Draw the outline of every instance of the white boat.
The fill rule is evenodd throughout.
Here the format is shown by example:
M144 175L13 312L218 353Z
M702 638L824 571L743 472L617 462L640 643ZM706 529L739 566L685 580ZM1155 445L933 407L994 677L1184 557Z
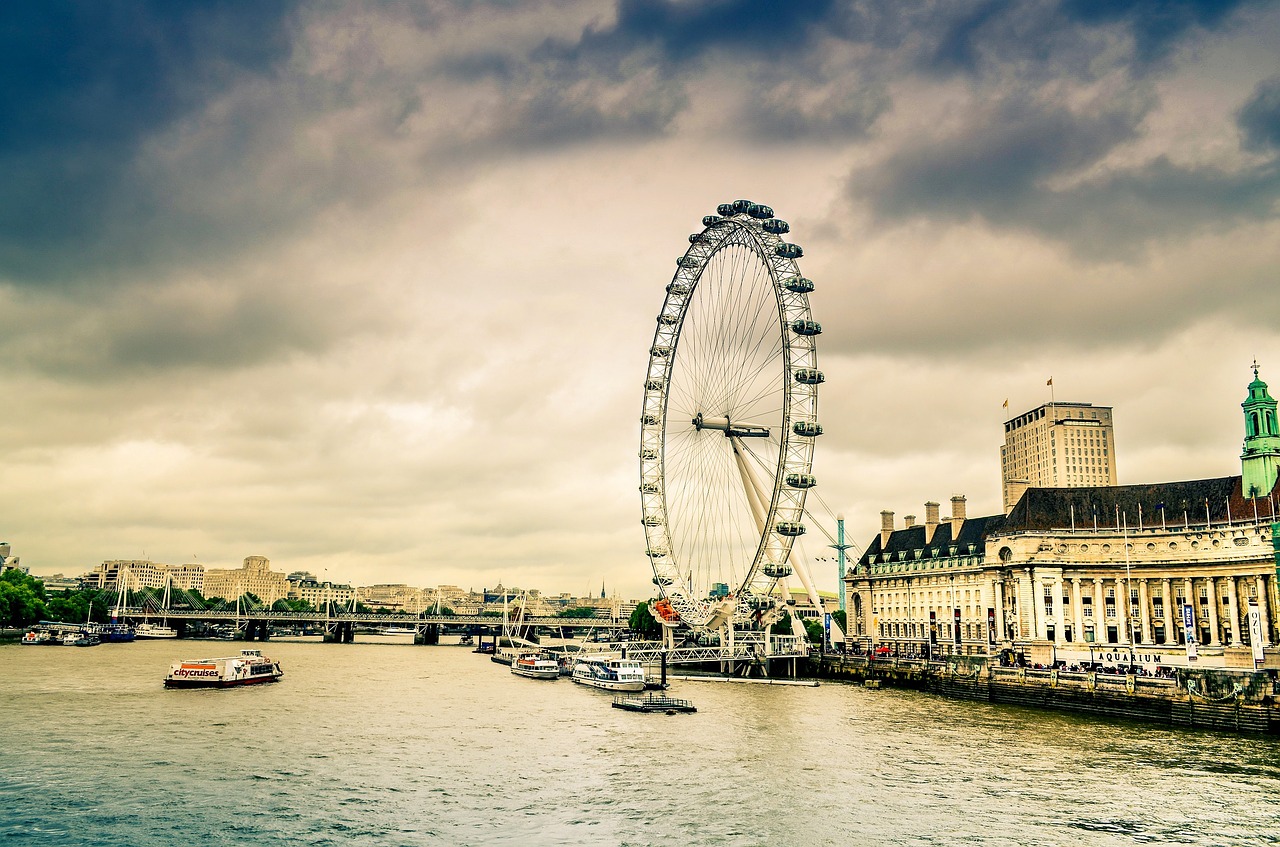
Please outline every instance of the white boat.
M588 656L578 658L573 668L572 679L576 682L610 691L642 691L645 687L645 670L639 661L609 656Z
M168 639L177 638L178 634L176 630L163 624L154 624L147 622L143 622L136 625L134 633L136 639Z
M538 679L557 679L559 675L559 665L556 659L544 653L536 652L520 654L512 661L510 669L513 674Z
M166 687L181 688L204 687L227 687L274 682L284 676L280 664L262 655L261 650L245 649L237 656L189 660L174 663L164 681Z
M377 630L373 634L380 635L390 636L407 635L411 635L415 634L415 629L392 626Z

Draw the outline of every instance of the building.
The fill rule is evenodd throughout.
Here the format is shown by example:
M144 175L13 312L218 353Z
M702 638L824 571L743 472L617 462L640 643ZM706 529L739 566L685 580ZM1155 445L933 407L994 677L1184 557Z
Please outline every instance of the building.
M340 584L329 581L319 581L313 578L305 577L298 581L288 581L287 595L288 599L306 601L312 608L321 609L328 605L347 607L356 599L356 591L350 584Z
M230 600L250 592L263 603L269 605L288 596L289 584L285 574L270 570L268 558L260 556L249 556L244 559L240 569L208 569L205 574L205 587L203 594L208 597L218 597Z
M1005 440L1001 450L1002 493L1005 513L1009 512L1027 488L1107 486L1117 485L1112 408L1084 403L1055 403L1038 407L1004 422Z
M147 560L106 560L83 578L87 586L100 589L115 589L122 584L126 585L128 591L136 591L142 588L162 589L171 582L173 588L204 592L205 569L199 564L168 565Z
M1280 493L1277 481L1275 403L1256 374L1245 404L1245 447L1240 476L1145 485L1027 488L1009 513L968 519L963 497L952 497L952 516L939 518L937 503L927 503L925 523L896 527L893 512L882 512L882 527L846 581L850 638L866 648L910 655L946 653L986 654L1008 649L1032 663L1082 665L1137 663L1149 668L1179 666L1254 668L1260 650L1265 667L1280 668L1277 579L1280 562L1280 521L1275 512Z
M20 568L20 558L11 555L11 545L7 542L0 542L0 571L11 568Z

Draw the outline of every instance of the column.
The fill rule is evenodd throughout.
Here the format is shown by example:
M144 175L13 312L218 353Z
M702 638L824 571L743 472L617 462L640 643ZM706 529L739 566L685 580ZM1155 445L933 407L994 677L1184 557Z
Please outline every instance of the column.
M1116 593L1117 631L1120 644L1129 644L1132 639L1132 605L1129 598L1129 579L1116 578Z
M1060 577L1053 583L1052 592L1053 601L1052 605L1055 622L1055 645L1064 645L1065 620L1062 595L1066 584L1066 579Z
M1080 643L1084 642L1084 622L1081 590L1083 581L1077 576L1072 579L1073 637L1073 642Z
M1239 627L1239 614L1236 578L1232 576L1227 578L1228 592L1228 608L1230 631L1230 644L1234 646L1241 643Z
M1106 643L1107 632L1106 628L1105 605L1102 578L1095 576L1093 581L1094 601L1094 623L1095 642L1101 644Z
M1205 580L1209 598L1209 611L1208 615L1211 634L1210 646L1221 646L1221 640L1218 611L1220 606L1220 600L1215 578L1209 575Z
M1033 568L1027 568L1028 582L1030 590L1029 617L1031 627L1030 631L1032 637L1038 640L1047 640L1046 617L1043 608L1042 580L1037 577Z
M1003 642L1007 637L1007 625L1004 606L1004 598L1002 581L997 578L992 581L993 608L995 612L996 642Z
M1139 599L1139 611L1141 638L1142 644L1153 644L1153 637L1151 624L1149 591L1148 584L1149 580L1144 578L1138 581Z
M1263 642L1263 647L1267 647L1271 646L1270 637L1270 623L1267 605L1267 599L1268 597L1265 576L1260 574L1255 577L1257 585L1257 590L1260 619Z
M1162 587L1164 611L1165 616L1164 639L1164 644L1175 644L1177 640L1174 627L1180 626L1181 612L1174 608L1174 599L1170 578L1162 579Z

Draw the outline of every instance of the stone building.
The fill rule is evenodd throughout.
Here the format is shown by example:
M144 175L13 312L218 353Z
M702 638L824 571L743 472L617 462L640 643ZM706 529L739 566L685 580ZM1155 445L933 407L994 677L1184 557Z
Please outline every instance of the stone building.
M1255 372L1245 406L1245 443L1241 476L1146 485L1027 488L1007 515L967 518L964 497L953 497L950 517L939 518L937 503L927 503L925 523L895 527L893 512L882 512L882 528L846 580L851 639L871 649L879 647L900 654L959 652L983 655L1007 648L1036 663L1135 663L1150 666L1254 667L1256 641L1268 667L1280 667L1280 657L1271 651L1280 640L1276 567L1280 566L1280 526L1276 514L1279 434L1275 421L1276 404Z
M1115 486L1117 482L1112 408L1084 403L1055 403L1043 405L1006 421L1004 425L1005 441L1001 448L1002 493L1005 513L1009 512L1028 488L1057 487Z
M288 596L289 584L285 574L270 570L268 558L261 556L249 556L244 559L240 569L208 569L205 574L205 587L203 594L208 597L219 597L231 600L250 592L263 603L268 605Z
M199 564L171 565L144 560L105 560L82 579L87 586L103 589L115 589L123 583L129 591L136 591L141 588L161 589L171 582L173 589L204 591L205 568Z

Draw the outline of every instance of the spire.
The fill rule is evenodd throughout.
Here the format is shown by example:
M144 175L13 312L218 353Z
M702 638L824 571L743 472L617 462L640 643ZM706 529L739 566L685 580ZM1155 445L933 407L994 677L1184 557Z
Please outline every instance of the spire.
M1245 421L1245 434L1242 457L1242 495L1247 498L1268 495L1274 487L1280 470L1280 427L1277 423L1277 402L1269 393L1267 384L1260 379L1256 358L1251 366L1254 378L1248 387L1248 395L1242 405Z

